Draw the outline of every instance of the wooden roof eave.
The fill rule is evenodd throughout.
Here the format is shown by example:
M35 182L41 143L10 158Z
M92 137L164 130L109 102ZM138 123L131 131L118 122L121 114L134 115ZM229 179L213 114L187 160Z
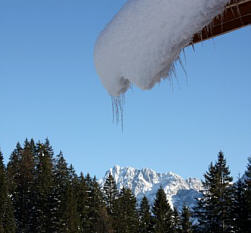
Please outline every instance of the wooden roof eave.
M193 44L212 38L223 34L243 27L251 24L251 0L232 0L225 8L224 12L220 15L219 15L207 26L202 29L202 31L194 35L193 41L190 43Z

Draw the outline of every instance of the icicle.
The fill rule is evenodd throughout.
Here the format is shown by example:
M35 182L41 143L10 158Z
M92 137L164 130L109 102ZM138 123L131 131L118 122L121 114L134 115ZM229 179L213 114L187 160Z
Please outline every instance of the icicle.
M113 122L115 122L117 124L121 123L121 128L123 132L123 121L124 111L123 113L125 102L125 96L123 93L122 95L114 97L115 96L111 96L112 106L113 118Z
M184 65L181 58L179 56L178 61L179 63L186 77L187 77L187 73Z
M186 53L184 48L182 50L182 54L184 59L185 65L187 62Z

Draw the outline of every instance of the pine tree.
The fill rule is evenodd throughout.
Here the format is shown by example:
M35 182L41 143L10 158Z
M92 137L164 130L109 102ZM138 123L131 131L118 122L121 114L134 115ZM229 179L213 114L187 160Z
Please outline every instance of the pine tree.
M36 164L35 187L34 186L35 193L35 207L33 215L36 217L34 217L35 227L35 231L42 232L51 232L56 229L54 229L53 221L55 217L55 202L53 194L54 181L53 172L53 151L49 143L48 138L45 143L37 143L36 156Z
M251 157L249 157L248 160L248 164L247 169L245 173L246 179L245 177L245 182L247 186L247 195L246 193L247 199L247 203L248 215L247 226L250 230L251 226Z
M111 219L107 212L106 207L102 205L102 206L99 210L99 216L97 224L96 232L99 233L114 233L112 225Z
M81 222L80 213L78 210L79 181L74 169L71 164L69 168L63 156L62 151L57 157L56 162L53 170L54 178L53 198L55 205L55 217L52 225L54 225L55 232L68 233L83 232Z
M54 231L59 233L63 225L65 225L63 217L64 216L65 208L65 204L64 204L67 186L69 181L69 172L66 161L65 160L61 151L57 156L53 168L53 175L54 183L53 190L52 199L54 203L54 213L55 213L51 220L52 223L54 227Z
M116 233L133 233L137 232L138 228L138 216L136 206L136 199L132 193L130 189L123 188L120 192L119 197L116 201L115 208L115 217L116 215L114 229Z
M249 157L248 160L248 164L247 169L243 178L239 178L239 180L235 183L234 188L233 205L232 210L234 222L234 228L235 232L240 233L246 233L250 232L251 226L251 157Z
M74 233L81 232L80 214L79 213L77 210L77 203L76 194L74 188L74 186L72 182L68 182L65 192L65 194L64 205L65 205L63 217L63 224L61 225L62 229L61 227L62 232L67 233Z
M91 216L91 201L92 185L92 178L91 178L89 173L87 173L86 177L81 181L85 183L80 186L82 186L84 185L86 190L82 190L83 193L79 195L81 195L85 197L84 198L84 199L79 199L81 202L79 202L78 209L79 207L80 218L82 227L82 231L85 233L87 233L91 232L92 226L93 221L90 216ZM86 201L85 198L87 198L87 200Z
M99 185L96 179L96 177L94 177L90 184L89 206L90 206L89 212L88 214L90 222L90 232L95 232L99 233L106 232L106 229L110 228L108 221L107 214L104 202L103 194Z
M152 218L150 210L150 207L147 198L144 196L140 204L139 217L139 232L142 233L148 233L152 232Z
M198 200L198 205L195 211L195 215L199 221L199 226L200 230L204 233L209 232L216 233L214 232L221 233L230 232L231 228L231 215L230 217L231 209L231 203L232 187L231 183L233 179L230 175L230 171L226 164L226 161L222 152L219 152L218 156L218 160L214 166L211 162L208 173L207 171L204 177L203 186L204 188L201 199Z
M17 227L17 232L32 232L34 223L33 218L32 220L34 203L33 197L35 196L34 191L34 184L35 164L33 152L34 152L34 146L33 141L29 142L26 138L23 149L18 143L10 158L7 169L8 171L8 175L10 182L10 189L13 203L14 211Z
M21 147L20 143L17 143L15 148L10 157L9 160L7 167L7 173L9 180L9 189L11 194L13 195L15 192L19 178L20 174L20 161L22 156L22 152L23 148Z
M172 233L174 229L173 228L173 212L168 202L167 203L167 198L165 193L162 187L157 191L156 197L152 211L154 215L154 232L157 233Z
M104 184L103 190L104 194L104 198L107 209L108 214L112 216L114 212L114 210L115 202L118 197L118 192L115 181L110 172L109 175L106 180Z
M181 215L181 233L190 233L194 232L192 230L192 224L190 220L191 216L191 214L188 207L187 206L183 206L182 212Z
M174 207L173 212L173 233L180 233L181 229L181 222L180 218L179 213L176 207Z
M12 204L9 195L8 185L8 181L6 171L6 169L3 162L3 157L1 151L0 152L0 233L14 233L16 229L15 221L14 216Z
M0 233L4 232L4 228L3 224L4 220L4 215L6 208L6 197L8 196L7 191L7 182L5 172L5 168L3 162L3 157L1 151L0 152Z
M239 180L234 184L233 191L233 200L232 205L231 214L233 221L234 232L237 233L248 233L248 228L249 230L248 223L248 208L247 189L247 185L240 177Z
M87 229L90 227L87 227L88 217L88 211L89 207L88 198L88 189L83 173L81 172L79 179L78 187L77 192L77 210L80 216L80 223L82 231L83 232L88 232L84 229L88 228Z

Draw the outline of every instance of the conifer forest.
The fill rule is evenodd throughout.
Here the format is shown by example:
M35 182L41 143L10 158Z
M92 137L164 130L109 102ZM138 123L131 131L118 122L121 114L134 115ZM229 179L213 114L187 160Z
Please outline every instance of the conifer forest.
M146 196L138 203L131 190L126 188L118 190L113 177L109 175L103 187L100 186L95 176L93 177L89 174L77 174L72 165L67 164L62 152L55 156L49 141L37 142L31 139L25 141L23 145L18 143L11 154L8 163L4 164L2 153L0 151L0 233L133 233L249 233L251 228L251 158L248 159L244 175L234 182L224 155L221 151L216 158L216 162L211 163L204 175L203 182L203 190L195 208L190 209L185 205L181 211L172 208L167 201L165 191L161 187L156 194L154 205L150 206Z

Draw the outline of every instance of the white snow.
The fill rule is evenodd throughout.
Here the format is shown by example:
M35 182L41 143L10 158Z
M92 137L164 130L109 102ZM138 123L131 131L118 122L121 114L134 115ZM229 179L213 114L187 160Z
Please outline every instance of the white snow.
M130 167L121 167L117 165L107 171L104 178L100 182L101 186L103 186L107 177L111 173L117 185L118 189L122 189L123 187L130 188L137 199L139 204L145 194L151 205L153 205L156 195L158 189L162 186L167 196L167 198L172 208L174 205L177 209L181 210L184 204L188 205L189 207L193 207L196 203L195 199L201 195L199 191L202 190L202 185L201 181L195 178L191 178L185 179L178 175L172 172L164 173L159 173L151 169L145 168L140 170Z
M229 0L128 0L117 14L101 33L95 45L94 57L96 69L104 86L111 96L119 96L127 91L131 84L135 84L142 89L150 89L157 83L169 76L172 72L174 68L174 63L179 57L181 50L187 46L192 40L194 34L202 30L203 27L209 24L214 17L223 12L224 7Z

